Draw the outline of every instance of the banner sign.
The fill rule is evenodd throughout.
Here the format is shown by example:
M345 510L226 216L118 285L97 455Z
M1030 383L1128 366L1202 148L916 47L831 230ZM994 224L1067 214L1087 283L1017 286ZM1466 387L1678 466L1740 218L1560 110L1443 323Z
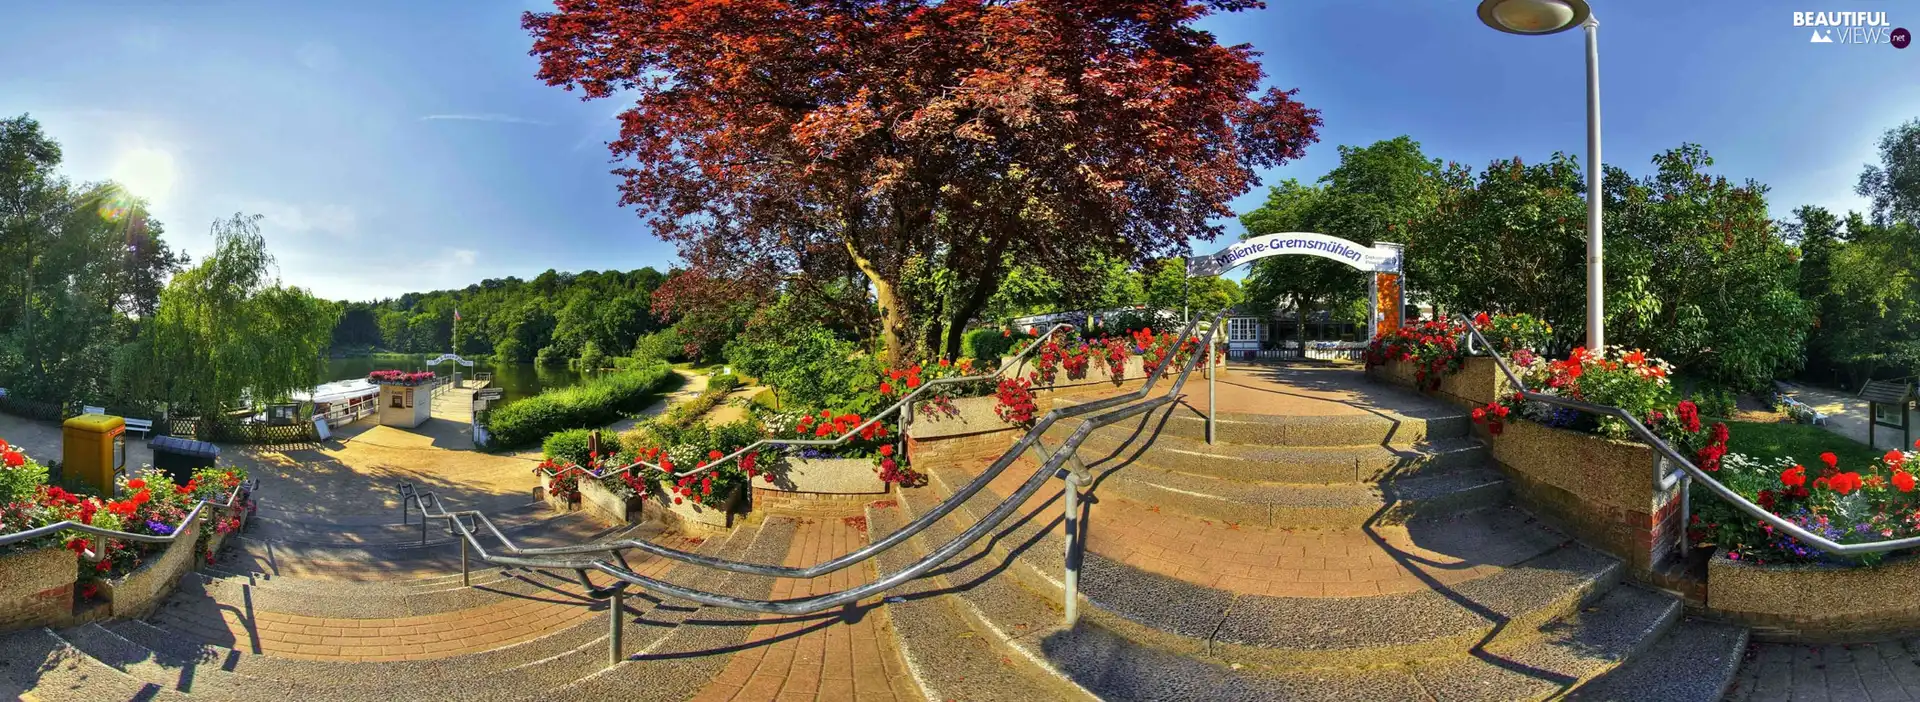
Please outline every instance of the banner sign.
M429 366L451 361L463 366L472 367L475 363L453 354L443 354L426 362Z
M1401 267L1401 246L1383 242L1369 248L1345 239L1317 233L1290 232L1255 237L1238 242L1211 256L1191 258L1188 263L1188 276L1217 275L1252 261L1274 255L1299 254L1312 255L1341 262L1362 271L1398 273Z

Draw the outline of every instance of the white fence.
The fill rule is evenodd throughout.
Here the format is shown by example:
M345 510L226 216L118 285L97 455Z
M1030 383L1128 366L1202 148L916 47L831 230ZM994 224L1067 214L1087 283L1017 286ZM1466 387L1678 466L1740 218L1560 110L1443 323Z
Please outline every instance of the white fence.
M1367 343L1354 341L1308 341L1306 358L1317 360L1345 360L1360 361ZM1245 349L1234 349L1229 352L1229 358L1236 360L1287 360L1299 358L1299 343L1292 341L1281 342L1277 348Z

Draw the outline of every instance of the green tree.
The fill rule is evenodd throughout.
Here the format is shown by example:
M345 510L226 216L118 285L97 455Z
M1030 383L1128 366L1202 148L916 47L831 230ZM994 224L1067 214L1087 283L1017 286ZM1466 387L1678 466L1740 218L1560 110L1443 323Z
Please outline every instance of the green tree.
M1232 280L1215 276L1189 278L1186 273L1186 259L1176 257L1162 260L1153 265L1152 271L1145 284L1146 303L1150 307L1176 311L1187 309L1195 316L1206 317L1241 303L1246 298L1240 285Z
M1913 119L1886 132L1878 143L1879 165L1866 165L1858 181L1856 192L1872 201L1873 223L1884 228L1900 222L1920 227L1920 119Z
M340 314L338 305L315 298L303 290L281 285L271 277L272 260L259 229L260 216L239 215L213 223L214 252L198 265L175 276L164 290L153 327L149 358L154 367L164 369L164 399L193 413L214 414L237 405L245 392L262 401L312 387L319 379L319 360Z

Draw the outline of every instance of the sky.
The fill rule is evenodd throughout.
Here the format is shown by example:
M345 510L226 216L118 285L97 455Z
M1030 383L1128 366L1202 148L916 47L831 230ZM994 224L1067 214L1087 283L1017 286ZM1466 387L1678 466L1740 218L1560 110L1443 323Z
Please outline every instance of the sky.
M209 224L237 212L258 213L282 280L329 298L364 300L557 270L667 268L675 256L630 209L621 208L605 142L617 135L618 101L591 101L539 82L519 13L544 4L487 0L275 3L10 0L0 7L0 115L32 114L65 149L64 173L79 181L114 179L149 200L171 243L197 258L210 250ZM1688 141L1705 145L1723 176L1767 183L1774 217L1803 204L1863 210L1853 188L1881 133L1920 114L1920 48L1809 42L1813 30L1792 24L1795 11L1886 11L1889 24L1920 29L1920 3L1862 0L1815 3L1592 0L1598 17L1604 161L1644 175L1654 154ZM1585 157L1584 42L1578 30L1545 37L1503 34L1480 24L1470 0L1269 0L1269 8L1209 18L1201 28L1260 50L1269 85L1300 89L1297 99L1320 110L1326 124L1305 158L1261 174L1268 185L1284 178L1317 179L1338 162L1337 148L1410 134L1430 156L1481 166L1496 158L1542 159L1559 150ZM1264 185L1235 200L1241 213L1264 201ZM1224 241L1194 243L1203 254L1226 245Z

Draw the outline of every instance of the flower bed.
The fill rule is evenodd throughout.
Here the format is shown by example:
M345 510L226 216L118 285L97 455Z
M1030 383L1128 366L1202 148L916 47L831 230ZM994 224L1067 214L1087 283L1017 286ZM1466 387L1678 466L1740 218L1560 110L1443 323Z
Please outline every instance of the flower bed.
M371 382L382 385L416 386L432 382L436 376L432 371L411 372L396 370L377 370L369 373L367 379Z
M199 501L222 500L245 482L245 471L237 468L202 468L184 485L174 485L164 471L148 467L118 479L115 494L125 498L106 498L70 493L60 487L44 485L46 472L18 450L0 443L0 534L16 533L71 520L107 530L154 536L174 536L171 542L155 543L105 538L105 553L96 560L87 560L102 541L83 532L67 531L14 545L0 553L0 628L69 623L78 604L103 603L111 616L143 616L165 595L205 549L218 546L202 533L210 529L220 535L239 528L250 505L249 496L241 494L231 510L203 509L192 523L185 517Z

